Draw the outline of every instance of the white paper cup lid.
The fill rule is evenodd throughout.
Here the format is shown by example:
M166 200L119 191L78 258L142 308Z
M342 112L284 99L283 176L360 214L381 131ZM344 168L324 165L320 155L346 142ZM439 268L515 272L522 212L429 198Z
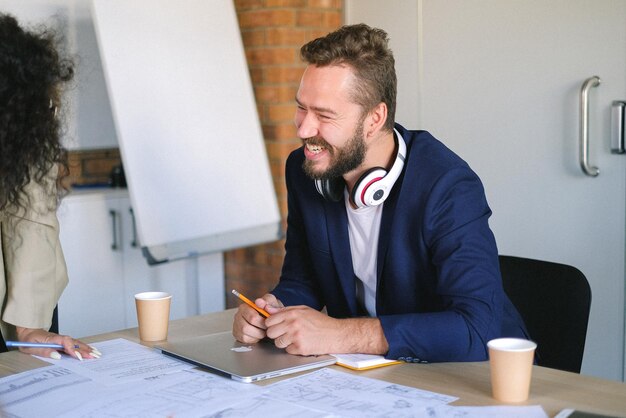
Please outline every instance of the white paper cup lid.
M499 338L490 341L486 344L489 348L497 350L516 351L528 351L536 349L537 345L535 342L529 340L517 338Z
M170 294L166 292L150 291L152 292L144 292L136 294L134 295L135 299L144 300L159 300L164 299L171 298L171 294Z

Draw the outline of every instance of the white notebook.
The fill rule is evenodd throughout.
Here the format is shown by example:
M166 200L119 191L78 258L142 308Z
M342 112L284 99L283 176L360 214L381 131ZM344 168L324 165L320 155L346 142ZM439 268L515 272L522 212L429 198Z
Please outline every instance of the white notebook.
M400 361L387 359L380 355L362 354L332 354L337 360L336 364L353 370L364 370L401 363Z

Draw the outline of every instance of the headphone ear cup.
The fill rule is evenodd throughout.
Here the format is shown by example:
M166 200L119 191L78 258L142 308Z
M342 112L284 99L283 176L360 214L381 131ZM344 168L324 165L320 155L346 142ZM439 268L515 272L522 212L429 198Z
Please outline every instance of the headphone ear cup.
M327 200L333 202L339 202L343 197L343 193L345 186L345 182L341 176L337 178L326 179L318 180L320 179L315 180L315 185L318 192Z
M382 195L376 192L380 189L374 184L386 176L387 172L386 170L380 167L373 167L363 173L360 178L356 182L351 194L351 198L355 205L359 208L371 205L376 205L382 203L384 195L384 190Z

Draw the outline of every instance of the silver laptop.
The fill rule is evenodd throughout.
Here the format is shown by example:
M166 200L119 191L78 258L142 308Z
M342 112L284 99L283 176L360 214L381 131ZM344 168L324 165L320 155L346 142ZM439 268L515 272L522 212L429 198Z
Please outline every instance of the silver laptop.
M229 331L195 338L179 342L166 343L155 347L164 354L193 364L241 382L253 382L333 364L337 361L333 356L328 355L310 356L289 355L285 350L277 348L271 340L264 340L255 344L246 344L237 342Z

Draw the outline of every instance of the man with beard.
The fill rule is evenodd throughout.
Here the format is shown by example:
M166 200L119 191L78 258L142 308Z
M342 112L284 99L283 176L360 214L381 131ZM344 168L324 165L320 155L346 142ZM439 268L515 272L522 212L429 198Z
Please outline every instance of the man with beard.
M279 284L272 291L254 302L271 314L267 319L245 304L240 306L234 318L233 334L240 342L253 343L266 337L274 339L275 345L293 354L362 353L379 354L409 362L474 361L487 359L486 342L496 337L527 337L521 318L504 293L499 270L496 243L488 224L490 212L481 182L465 162L425 131L409 131L394 123L396 96L394 60L385 32L362 24L343 27L300 48L306 66L296 97L295 125L304 145L289 155L286 171L289 210L284 262Z

